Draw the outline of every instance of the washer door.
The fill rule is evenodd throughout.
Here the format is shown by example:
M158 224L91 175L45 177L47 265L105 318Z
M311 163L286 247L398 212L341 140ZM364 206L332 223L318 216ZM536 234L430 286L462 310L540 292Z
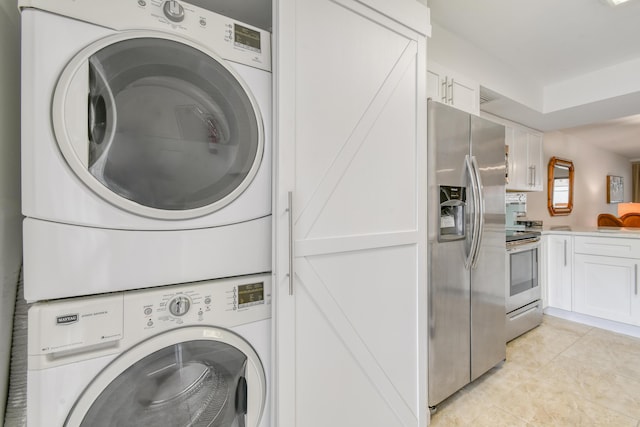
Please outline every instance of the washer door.
M256 102L239 76L213 53L188 41L163 34L144 32L127 32L99 40L79 53L63 71L54 95L52 114L55 135L60 149L70 167L83 182L108 202L134 213L154 218L173 219L193 218L213 212L230 203L243 192L253 179L261 163L264 147L262 119Z
M265 373L259 358L251 346L239 336L229 331L210 327L185 327L160 334L140 344L119 356L98 375L82 394L72 409L64 426L104 427L113 426L232 427L257 427L262 415L266 396Z

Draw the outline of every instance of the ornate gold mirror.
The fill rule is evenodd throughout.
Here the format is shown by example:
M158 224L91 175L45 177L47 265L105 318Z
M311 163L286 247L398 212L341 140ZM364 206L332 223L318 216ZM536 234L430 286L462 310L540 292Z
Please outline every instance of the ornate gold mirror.
M574 166L572 161L552 157L549 162L548 169L548 209L551 216L568 215L571 213L573 205L574 171Z

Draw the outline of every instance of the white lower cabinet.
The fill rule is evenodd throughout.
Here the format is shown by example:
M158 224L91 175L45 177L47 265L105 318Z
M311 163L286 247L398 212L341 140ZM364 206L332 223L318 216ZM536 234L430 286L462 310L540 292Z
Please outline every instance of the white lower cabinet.
M576 278L574 290L574 301L573 311L602 318L631 324L640 325L640 298L638 294L638 267L640 260L581 254L575 254L575 261Z
M545 238L545 252L546 306L631 325L640 325L640 285L639 281L640 257L640 239L624 237L548 234Z
M558 308L569 311L572 310L573 259L573 238L569 235L547 235L545 244L547 258L546 267L547 299L547 305L551 307Z

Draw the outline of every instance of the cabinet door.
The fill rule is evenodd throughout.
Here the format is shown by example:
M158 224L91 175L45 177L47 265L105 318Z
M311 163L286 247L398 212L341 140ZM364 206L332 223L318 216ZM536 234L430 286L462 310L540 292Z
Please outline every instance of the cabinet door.
M529 186L531 191L543 191L543 181L545 174L545 170L543 162L543 139L542 135L535 133L527 133L527 159L529 167Z
M553 235L548 235L546 244L547 256L546 266L547 270L547 284L548 306L570 311L572 310L572 305L573 245L571 236Z
M479 84L467 77L450 70L436 63L432 62L428 64L427 79L427 93L429 98L436 101L450 105L472 114L479 115Z
M274 208L275 230L275 416L274 425L281 427L374 426L425 426L428 418L426 391L426 186L426 53L427 8L412 0L388 2L380 0L280 0L277 4L278 35L277 74L277 170ZM287 209L290 193L292 209Z
M509 148L509 181L506 186L507 190L522 191L542 191L545 172L543 165L542 140L542 135L528 131L527 129L515 126L506 126L506 143Z
M427 71L427 98L440 102L446 103L446 87L444 91L441 81L442 82L444 81L444 77L440 75L440 73L435 70L429 69Z
M506 143L509 148L509 181L506 187L508 190L529 191L528 179L527 144L527 135L523 129L515 127L507 127L505 137Z
M450 101L450 105L472 114L479 115L479 87L476 83L462 77L458 77L451 75L446 83L448 86Z
M580 254L575 254L575 276L573 305L574 311L610 320L626 323L640 325L640 297L638 293L638 268L640 260L603 256Z

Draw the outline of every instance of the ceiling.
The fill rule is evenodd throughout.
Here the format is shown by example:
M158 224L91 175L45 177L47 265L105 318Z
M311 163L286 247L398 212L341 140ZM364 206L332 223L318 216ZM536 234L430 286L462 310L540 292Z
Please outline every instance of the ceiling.
M627 62L640 59L640 0L634 0L613 8L602 0L429 0L432 22L465 40L543 87L570 80L586 74ZM562 130L596 145L601 143L629 158L640 159L640 122L639 118L619 119L632 113L640 114L640 96L618 96L580 108L561 110L543 114L503 98L486 110L522 123L544 130ZM591 123L591 116L599 121Z

